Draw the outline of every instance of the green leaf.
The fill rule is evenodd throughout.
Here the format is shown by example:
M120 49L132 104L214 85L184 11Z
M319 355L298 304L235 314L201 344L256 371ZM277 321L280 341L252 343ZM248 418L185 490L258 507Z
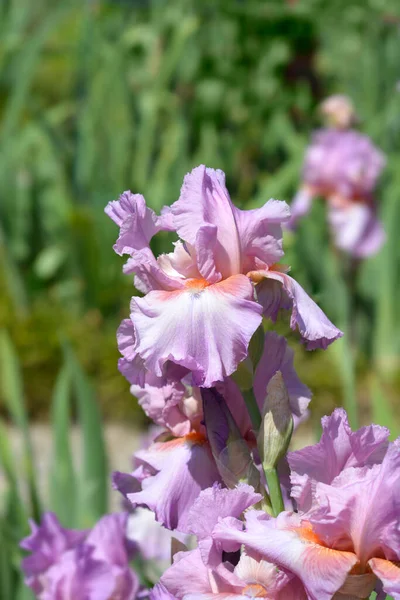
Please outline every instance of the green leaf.
M50 474L50 506L64 525L70 527L76 526L76 481L70 445L69 433L70 423L70 406L72 390L70 370L66 364L61 370L58 376L53 394L52 409L53 456Z
M8 334L6 330L0 330L0 370L3 396L8 410L15 426L19 429L22 435L24 448L23 466L27 477L32 515L38 521L40 514L40 503L36 480L34 461L33 448L30 435L28 417L26 411L23 389L23 383L22 376L17 355Z
M81 428L83 452L82 461L82 471L80 475L79 496L79 527L85 527L89 526L107 512L108 506L109 477L102 423L99 409L92 386L70 347L66 347L65 352L73 383L77 402L78 421Z

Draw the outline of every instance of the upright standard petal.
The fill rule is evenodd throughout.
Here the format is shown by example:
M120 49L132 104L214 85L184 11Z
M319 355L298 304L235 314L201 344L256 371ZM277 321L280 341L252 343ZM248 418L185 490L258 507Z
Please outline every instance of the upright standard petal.
M276 300L271 306L270 294L276 295L276 290L274 282L270 282L269 279L282 283L282 304L286 309L289 298L292 307L292 311L290 324L292 329L298 328L303 341L309 351L318 348L326 349L333 341L343 336L343 333L331 323L324 313L297 282L285 273L270 270L267 275L268 279L264 280L256 286L257 295L260 302L264 307L264 312L265 316L270 317L276 315Z
M386 428L376 425L364 427L355 432L351 431L346 412L338 407L331 416L322 418L322 435L320 441L316 444L288 454L288 460L291 471L292 495L296 500L299 509L306 511L311 507L316 484L318 482L329 484L345 469L351 467L361 467L380 463L387 452L389 432Z
M209 388L235 371L239 363L246 357L249 342L253 334L261 322L261 308L253 299L253 288L248 279L241 274L210 286L204 281L189 280L186 289L170 293L153 291L143 298L133 298L131 305L131 319L134 324L137 341L137 351L144 360L146 368L161 377L165 363L171 361L192 370L193 384Z
M234 209L235 219L239 236L242 260L241 267L243 274L255 269L257 260L261 261L269 267L278 262L283 257L282 229L282 225L288 221L290 216L290 210L286 202L271 199L261 208L249 210L241 210L235 207Z
M225 174L221 171L207 168L201 165L185 176L179 200L173 204L171 208L177 233L183 239L194 246L196 243L197 233L202 226L209 225L216 227L216 236L214 254L216 269L225 278L241 273L241 260L240 241L234 214L234 208L225 185Z

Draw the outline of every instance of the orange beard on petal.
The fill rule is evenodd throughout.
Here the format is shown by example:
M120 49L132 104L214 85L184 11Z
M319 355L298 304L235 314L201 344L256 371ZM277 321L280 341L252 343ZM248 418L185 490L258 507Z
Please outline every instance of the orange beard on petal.
M308 521L304 521L301 527L293 528L299 536L301 538L306 541L314 543L320 546L325 547L325 545L320 539L314 531L312 525Z
M265 598L267 593L265 589L262 585L258 584L248 584L242 591L242 596L247 596L251 598Z
M204 289L210 285L210 283L204 279L188 279L185 283L185 289L191 290L195 292L204 290Z
M202 445L207 441L205 435L199 432L193 431L188 434L184 436L167 441L163 442L156 442L157 447L157 451L163 452L167 452L183 445L187 443L194 445Z

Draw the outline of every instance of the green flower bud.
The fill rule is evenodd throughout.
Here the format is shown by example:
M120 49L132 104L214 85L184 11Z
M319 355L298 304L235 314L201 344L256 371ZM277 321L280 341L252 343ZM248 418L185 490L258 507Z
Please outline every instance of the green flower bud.
M264 469L274 469L282 456L284 456L287 451L293 431L293 418L291 410L289 396L281 373L279 370L271 379L267 387L267 393L262 413L262 420L260 429L257 438L258 447L263 465Z

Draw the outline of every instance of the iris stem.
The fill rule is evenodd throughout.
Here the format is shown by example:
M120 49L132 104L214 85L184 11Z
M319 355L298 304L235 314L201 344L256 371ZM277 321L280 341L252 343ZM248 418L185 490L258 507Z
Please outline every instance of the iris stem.
M256 434L257 434L261 425L261 414L252 388L249 389L242 392L245 402L251 421L251 422Z
M264 472L266 477L267 482L269 491L269 495L271 500L273 512L275 517L281 512L284 511L284 505L280 483L278 475L276 468L264 468Z
M263 467L269 491L269 495L266 499L266 505L268 505L267 512L272 512L273 516L276 516L284 510L284 504L277 469L272 467ZM256 436L258 434L261 424L261 414L254 393L253 388L242 392L245 402ZM271 510L269 509L271 503Z

